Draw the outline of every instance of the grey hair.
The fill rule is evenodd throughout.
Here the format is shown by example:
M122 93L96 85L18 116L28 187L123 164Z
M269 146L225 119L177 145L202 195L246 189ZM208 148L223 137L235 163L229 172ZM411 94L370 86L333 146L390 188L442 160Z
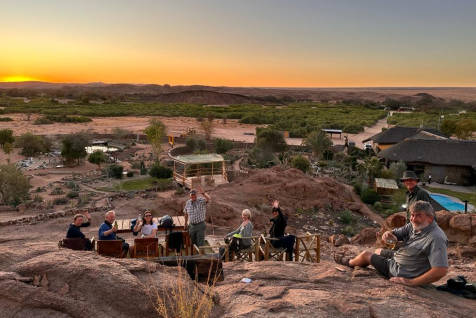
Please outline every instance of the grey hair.
M110 214L114 214L115 216L115 211L113 210L109 210L111 211L106 212L105 217L106 217Z
M433 208L431 204L429 202L420 200L415 202L410 206L410 212L422 212L429 216L435 217L435 213Z
M251 219L251 211L249 209L245 209L242 211L242 215L247 216L248 219Z

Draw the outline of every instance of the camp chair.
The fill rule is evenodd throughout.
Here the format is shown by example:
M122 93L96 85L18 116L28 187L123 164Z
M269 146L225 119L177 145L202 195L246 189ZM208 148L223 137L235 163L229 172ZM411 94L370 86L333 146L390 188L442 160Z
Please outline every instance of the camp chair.
M320 238L318 234L312 234L308 232L302 236L296 236L295 251L295 262L302 262L306 261L310 262L319 263L320 261Z
M262 234L261 235L261 242L264 246L264 260L274 260L283 261L285 258L286 253L286 249L284 248L275 248L271 243L271 241L275 241L280 240L276 238L266 237Z
M86 250L86 240L82 238L63 238L59 243L59 247L66 248L74 250Z
M261 260L261 256L264 255L264 251L260 245L261 240L261 236L253 236L249 237L242 237L241 239L251 239L251 244L248 248L242 249L237 250L239 251L229 251L230 244L227 244L225 252L225 261L231 260L229 261L238 260L243 261L247 260L251 262L253 261L253 254L254 256L254 260L257 261Z
M97 253L100 255L113 257L120 258L122 254L122 247L123 243L122 240L98 240L97 243Z
M139 238L134 240L134 244L131 257L134 258L160 257L160 251L159 247L158 238Z

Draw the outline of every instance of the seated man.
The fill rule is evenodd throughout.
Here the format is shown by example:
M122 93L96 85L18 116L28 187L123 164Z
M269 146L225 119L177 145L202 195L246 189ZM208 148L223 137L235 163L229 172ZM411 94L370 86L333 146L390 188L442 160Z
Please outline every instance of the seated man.
M80 228L82 227L86 227L90 226L90 222L91 218L90 213L86 211L84 214L87 218L87 222L83 222L84 216L81 214L76 214L73 219L73 223L71 223L68 229L66 236L66 238L80 238L85 240L85 246L86 250L92 250L92 244L90 240L86 238L84 234L81 232Z
M378 272L393 282L413 286L429 284L439 280L446 275L448 269L447 246L447 238L445 234L434 220L434 212L431 204L425 201L416 201L410 208L410 222L404 226L384 233L382 238L385 242L394 241L402 241L403 245L389 258L366 251L354 258L349 260L345 257L340 255L335 255L335 260L340 263L352 267L357 266L364 267L370 265L374 266Z
M125 242L125 240L115 235L118 229L117 225L116 223L113 227L113 224L115 220L115 211L113 210L109 210L105 215L105 221L100 227L98 232L99 240L122 240L123 244L122 248L123 252L122 257L126 257L128 250L129 252L129 244Z

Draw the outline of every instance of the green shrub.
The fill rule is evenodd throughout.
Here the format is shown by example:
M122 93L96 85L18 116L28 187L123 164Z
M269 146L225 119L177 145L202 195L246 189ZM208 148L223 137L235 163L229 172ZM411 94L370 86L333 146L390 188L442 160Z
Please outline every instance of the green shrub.
M347 210L345 210L340 214L339 219L343 224L353 224L355 221L355 219L351 211Z
M292 167L300 170L304 172L305 173L309 171L310 167L310 163L308 159L303 156L299 155L292 158L291 165Z
M13 121L13 119L9 117L0 117L0 122L9 122Z
M193 152L197 147L197 139L193 137L188 137L185 141L186 146Z
M38 136L30 133L26 133L16 138L15 143L17 147L22 148L21 154L25 156L32 157L40 153L45 153L49 151L51 147L51 141L47 138L43 136Z
M166 167L160 166L159 164L154 164L151 168L150 167L149 174L152 178L153 177L161 179L167 179L172 177L172 170Z
M127 173L127 177L129 177L129 178L134 176L134 172L132 171L128 171Z
M68 199L67 197L59 197L61 198L57 198L53 200L53 205L62 205L67 204L69 200Z
M36 194L33 198L33 202L38 203L40 203L44 201L42 197L40 195Z
M50 195L60 195L64 194L64 191L61 189L63 188L58 187L54 188L51 192Z
M350 225L346 225L343 229L342 232L344 235L349 236L354 236L357 232L357 231L354 227Z
M217 153L222 154L226 153L227 152L233 148L233 142L230 140L218 138L218 139L215 140L215 149Z
M359 197L362 191L362 186L360 182L357 182L353 184L353 186L355 193L359 195Z
M80 197L79 196L79 192L75 191L71 191L69 192L68 192L66 196L71 199L76 198Z
M373 204L377 201L379 200L379 196L376 191L375 191L371 189L367 189L363 191L362 190L361 197L362 201L367 204Z
M108 171L109 169L109 176L114 178L121 179L123 176L123 167L119 165L114 164L110 166L109 165Z
M79 191L79 185L72 181L70 181L66 183L65 186L73 191Z
M42 125L53 124L54 122L50 120L45 117L40 117L36 119L33 123L35 125Z
M383 205L380 201L376 201L373 205L376 210L381 211L383 207Z

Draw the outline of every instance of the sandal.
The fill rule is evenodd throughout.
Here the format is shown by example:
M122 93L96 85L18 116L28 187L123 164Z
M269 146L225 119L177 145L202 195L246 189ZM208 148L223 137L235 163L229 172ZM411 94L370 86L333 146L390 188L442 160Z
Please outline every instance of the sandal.
M334 256L334 261L339 264L349 267L353 267L349 265L349 261L353 258L348 256L347 256L344 254L339 254L335 253Z

